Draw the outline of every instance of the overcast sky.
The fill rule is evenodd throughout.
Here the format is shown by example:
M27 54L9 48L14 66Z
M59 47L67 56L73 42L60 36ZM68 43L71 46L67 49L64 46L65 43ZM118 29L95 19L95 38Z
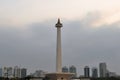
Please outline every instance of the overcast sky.
M116 72L120 75L120 63L119 65L120 57L120 0L0 0L0 67L9 66L15 66L17 65L21 67L24 67L28 68L28 73L33 72L38 69L44 70L50 72L55 72L56 47L56 30L55 26L58 17L61 18L61 22L63 23L62 32L62 48L63 62L63 66L69 66L73 65L77 67L78 74L83 74L83 70L84 66L90 66L90 68L94 67L98 67L99 63L102 62L106 62L110 71Z

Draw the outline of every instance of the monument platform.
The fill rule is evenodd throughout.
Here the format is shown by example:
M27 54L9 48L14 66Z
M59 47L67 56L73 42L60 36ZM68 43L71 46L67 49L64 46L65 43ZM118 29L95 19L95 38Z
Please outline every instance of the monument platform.
M50 73L46 74L46 77L50 80L70 80L73 75L73 73L66 73L60 72L62 73Z

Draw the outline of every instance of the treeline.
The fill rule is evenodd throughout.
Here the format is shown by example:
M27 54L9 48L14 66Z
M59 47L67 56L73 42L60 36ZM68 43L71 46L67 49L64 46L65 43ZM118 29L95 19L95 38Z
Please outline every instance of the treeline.
M80 77L78 78L72 78L72 80L76 79L77 80L120 80L120 77L112 77L100 78L93 78L87 77L89 78L84 77Z
M120 80L120 78L115 77L111 77L109 78L78 78L76 79L85 80L89 79L92 80ZM37 78L30 77L20 78L8 78L0 77L0 80L26 80L39 79ZM49 78L38 78L44 80L49 80ZM73 79L72 78L72 80L73 80Z
M44 78L38 77L32 77L28 76L24 78L16 78L18 77L14 78L10 78L4 77L0 77L0 80L28 80L39 79L46 80Z
M89 80L120 80L120 78L115 77L112 77L108 78L92 78Z
M29 80L31 79L27 77L25 78L10 78L0 77L0 80Z

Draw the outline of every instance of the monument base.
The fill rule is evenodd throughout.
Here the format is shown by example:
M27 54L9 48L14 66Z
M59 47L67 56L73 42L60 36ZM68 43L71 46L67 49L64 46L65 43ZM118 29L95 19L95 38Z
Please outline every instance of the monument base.
M49 80L70 80L73 75L72 73L48 73L50 74L46 74L46 76L48 79Z

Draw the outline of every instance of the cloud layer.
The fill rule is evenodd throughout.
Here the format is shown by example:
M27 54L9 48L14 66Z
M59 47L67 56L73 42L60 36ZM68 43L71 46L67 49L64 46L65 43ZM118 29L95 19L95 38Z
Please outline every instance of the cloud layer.
M18 1L12 0L8 1L4 0L1 0L0 3L0 24L5 25L22 25L29 24L33 22L37 22L42 21L40 22L51 19L58 17L64 18L70 20L75 20L79 18L80 20L84 16L89 12L99 11L99 12L103 14L101 19L97 21L96 25L105 23L109 23L120 20L119 18L120 16L120 0L90 0L92 1L86 0L59 0L61 1L55 0L44 0L46 1L40 0L22 0Z
M66 65L68 66L73 65L77 66L78 74L83 74L83 67L87 65L91 67L97 66L98 67L99 62L105 62L108 64L108 68L112 71L114 71L120 74L119 69L120 65L118 63L120 55L119 53L120 51L120 42L119 44L120 38L120 26L119 22L118 22L111 24L106 24L95 27L91 24L95 21L98 20L101 16L100 14L96 13L92 13L90 14L83 18L85 19L71 21L69 20L62 20L63 24L62 33L62 38L63 66ZM29 72L32 72L37 69L42 69L46 71L53 72L55 71L55 66L56 46L56 29L54 26L56 22L56 20L51 20L43 22L32 23L28 25L23 28L10 26L0 26L0 65L3 66L13 66L18 65L23 67L27 67Z

